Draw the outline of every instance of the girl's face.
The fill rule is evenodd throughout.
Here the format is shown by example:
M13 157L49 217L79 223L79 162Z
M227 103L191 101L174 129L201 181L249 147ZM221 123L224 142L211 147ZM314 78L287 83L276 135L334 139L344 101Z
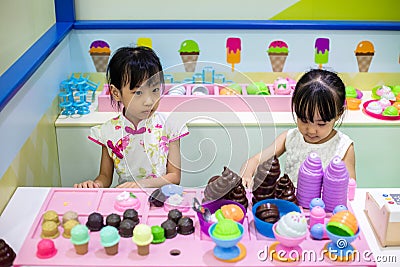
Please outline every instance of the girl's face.
M314 118L314 122L308 121L304 121L298 118L297 119L297 126L305 141L305 142L313 144L320 144L324 143L333 137L334 133L333 129L336 121L336 119L332 119L331 121L327 122L322 121L318 113Z
M136 127L139 122L151 116L157 109L159 105L160 95L160 82L153 82L145 81L140 87L136 87L131 90L129 87L129 84L125 85L120 91L113 86L113 87L117 92L117 97L114 92L112 88L113 97L118 101L122 102L125 108L125 117L129 119Z

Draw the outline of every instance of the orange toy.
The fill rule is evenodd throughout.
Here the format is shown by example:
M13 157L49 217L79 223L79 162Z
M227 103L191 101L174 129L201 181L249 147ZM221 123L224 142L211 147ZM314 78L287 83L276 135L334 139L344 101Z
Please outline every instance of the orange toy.
M219 95L235 95L237 94L236 91L233 90L229 88L222 88L219 93Z
M359 106L361 103L361 99L353 98L346 98L346 102L348 110L358 110L360 109Z
M399 110L400 113L400 102L395 102L391 105L395 107Z
M400 93L398 94L397 94L396 98L396 102L400 102Z
M356 234L358 230L358 223L356 218L353 213L347 210L343 210L334 214L330 219L327 225L327 227L333 227L338 228L350 234L351 232L352 232L351 236L352 235ZM335 231L331 231L332 233L337 232ZM350 233L349 232L348 230L350 230Z
M243 210L237 205L233 204L226 204L228 205L224 205L221 207L221 211L225 219L231 219L237 222L239 222L244 216Z

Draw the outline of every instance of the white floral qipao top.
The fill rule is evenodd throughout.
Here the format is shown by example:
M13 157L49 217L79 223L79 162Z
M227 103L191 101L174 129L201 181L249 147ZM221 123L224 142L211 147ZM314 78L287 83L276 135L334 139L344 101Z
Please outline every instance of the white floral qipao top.
M114 162L114 167L119 177L118 184L139 179L155 177L155 178L166 174L166 169L169 146L169 143L177 140L189 134L186 125L176 125L164 115L156 112L152 116L145 120L141 120L137 128L127 119L122 114L100 125L91 128L91 132L89 139L103 146L106 146L109 154Z

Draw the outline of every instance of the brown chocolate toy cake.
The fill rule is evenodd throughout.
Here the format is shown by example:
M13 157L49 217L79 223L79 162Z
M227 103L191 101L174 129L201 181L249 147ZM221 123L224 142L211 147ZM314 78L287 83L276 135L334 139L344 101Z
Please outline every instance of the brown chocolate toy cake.
M257 207L255 215L259 219L269 223L274 223L278 221L280 217L280 214L278 208L275 204L269 203L264 203Z
M14 260L16 256L16 255L12 248L2 239L0 239L0 266L8 267L13 265Z
M254 181L252 190L253 196L252 200L253 204L254 204L261 200L266 199L271 199L275 198L275 188L276 182L280 175L280 167L279 160L274 155L273 157L265 161L258 166L256 172L254 176Z
M224 170L220 176L212 177L208 183L205 189L204 194L204 202L206 202L224 198L229 192L240 184L241 184L241 177L239 176L228 168L224 166Z
M286 200L294 203L298 206L298 201L296 196L295 193L295 188L292 182L288 176L289 175L285 174L277 181L275 189L275 196L276 198Z

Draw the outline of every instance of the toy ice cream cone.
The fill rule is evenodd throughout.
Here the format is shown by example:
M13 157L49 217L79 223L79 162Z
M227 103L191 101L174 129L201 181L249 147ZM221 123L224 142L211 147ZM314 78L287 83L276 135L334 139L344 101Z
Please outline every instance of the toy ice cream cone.
M354 50L355 54L357 60L359 72L368 72L370 65L374 55L374 47L372 43L368 41L361 41L357 46L355 52Z
M118 252L120 237L117 228L116 228L112 226L105 226L105 227L101 229L100 233L101 243L105 250L107 255L116 255Z
M273 71L276 72L282 72L286 59L288 55L288 47L287 45L284 41L278 40L271 42L269 46L267 51Z
M70 239L72 244L74 245L76 253L79 255L83 255L87 253L88 251L88 245L90 237L89 236L89 230L85 225L79 224L78 224L71 229L71 237Z
M191 40L186 40L182 42L179 50L182 61L184 63L184 67L186 72L194 72L196 67L197 62L200 52L198 44L195 41Z
M150 244L153 240L153 235L150 226L143 224L139 224L134 228L133 233L132 241L137 245L137 250L139 255L144 256L149 254L149 246Z
M107 67L108 62L111 52L110 47L107 42L100 40L96 40L91 43L89 52L91 56L97 72L105 72Z

